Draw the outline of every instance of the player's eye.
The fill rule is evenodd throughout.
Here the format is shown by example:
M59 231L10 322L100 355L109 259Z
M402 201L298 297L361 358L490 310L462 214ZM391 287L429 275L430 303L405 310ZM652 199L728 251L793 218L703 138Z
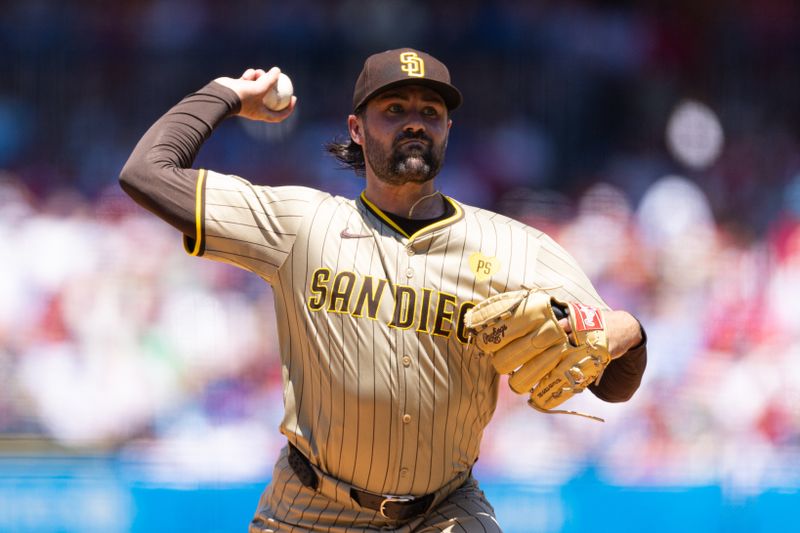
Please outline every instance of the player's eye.
M423 115L427 116L428 117L436 117L439 115L439 111L435 108L430 106L426 106L422 111Z
M398 103L393 103L388 106L387 110L388 112L393 114L402 113L403 111L403 106Z

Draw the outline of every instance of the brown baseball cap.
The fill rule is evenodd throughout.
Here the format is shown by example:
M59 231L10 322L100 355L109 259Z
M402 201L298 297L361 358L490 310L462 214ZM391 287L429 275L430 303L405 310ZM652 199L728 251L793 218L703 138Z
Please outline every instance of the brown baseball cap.
M439 93L442 97L449 111L455 109L462 103L462 96L459 90L451 84L450 75L446 66L441 62L427 53L409 48L401 48L374 54L368 57L356 82L353 97L353 109L356 110L378 93L389 88L403 85L414 84L427 86Z

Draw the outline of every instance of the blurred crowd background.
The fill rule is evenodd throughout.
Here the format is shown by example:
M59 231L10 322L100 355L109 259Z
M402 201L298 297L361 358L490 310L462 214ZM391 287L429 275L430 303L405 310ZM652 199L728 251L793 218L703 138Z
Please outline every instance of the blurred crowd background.
M0 1L0 302L0 451L17 455L32 449L74 454L110 453L152 464L154 479L252 481L267 476L283 440L278 431L282 402L271 290L259 278L226 266L185 256L179 234L132 203L117 186L118 172L145 129L181 97L220 75L238 76L246 67L278 65L293 78L300 105L290 120L278 126L228 120L206 145L196 164L246 177L259 184L302 184L354 196L364 184L324 154L323 143L345 135L353 84L366 55L404 45L425 49L445 61L466 102L456 113L440 187L459 200L509 214L548 232L575 255L611 306L633 310L649 334L649 364L641 390L628 404L610 405L585 395L571 406L607 418L605 425L574 417L538 415L504 388L497 413L485 437L479 466L484 474L550 484L563 483L590 467L609 483L651 486L719 485L734 494L800 486L800 81L800 4L794 0L679 0L670 2L345 0L243 1L140 0L55 2Z

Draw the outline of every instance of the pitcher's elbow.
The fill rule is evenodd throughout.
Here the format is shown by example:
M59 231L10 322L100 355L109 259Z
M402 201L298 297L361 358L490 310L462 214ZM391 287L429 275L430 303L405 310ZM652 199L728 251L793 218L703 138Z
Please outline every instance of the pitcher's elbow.
M129 195L134 197L138 196L142 188L141 183L142 185L143 176L135 162L128 160L121 170L118 178L118 182L123 191Z

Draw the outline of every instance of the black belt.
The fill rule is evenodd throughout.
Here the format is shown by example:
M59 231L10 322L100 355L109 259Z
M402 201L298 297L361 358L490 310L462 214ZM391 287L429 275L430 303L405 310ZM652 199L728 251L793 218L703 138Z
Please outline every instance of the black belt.
M391 520L400 521L408 520L424 514L430 507L434 499L433 493L420 497L385 495L376 494L351 487L349 496L360 506L379 512L381 516ZM309 461L291 442L289 446L288 462L301 482L307 487L316 490L319 485L319 477L312 467Z

